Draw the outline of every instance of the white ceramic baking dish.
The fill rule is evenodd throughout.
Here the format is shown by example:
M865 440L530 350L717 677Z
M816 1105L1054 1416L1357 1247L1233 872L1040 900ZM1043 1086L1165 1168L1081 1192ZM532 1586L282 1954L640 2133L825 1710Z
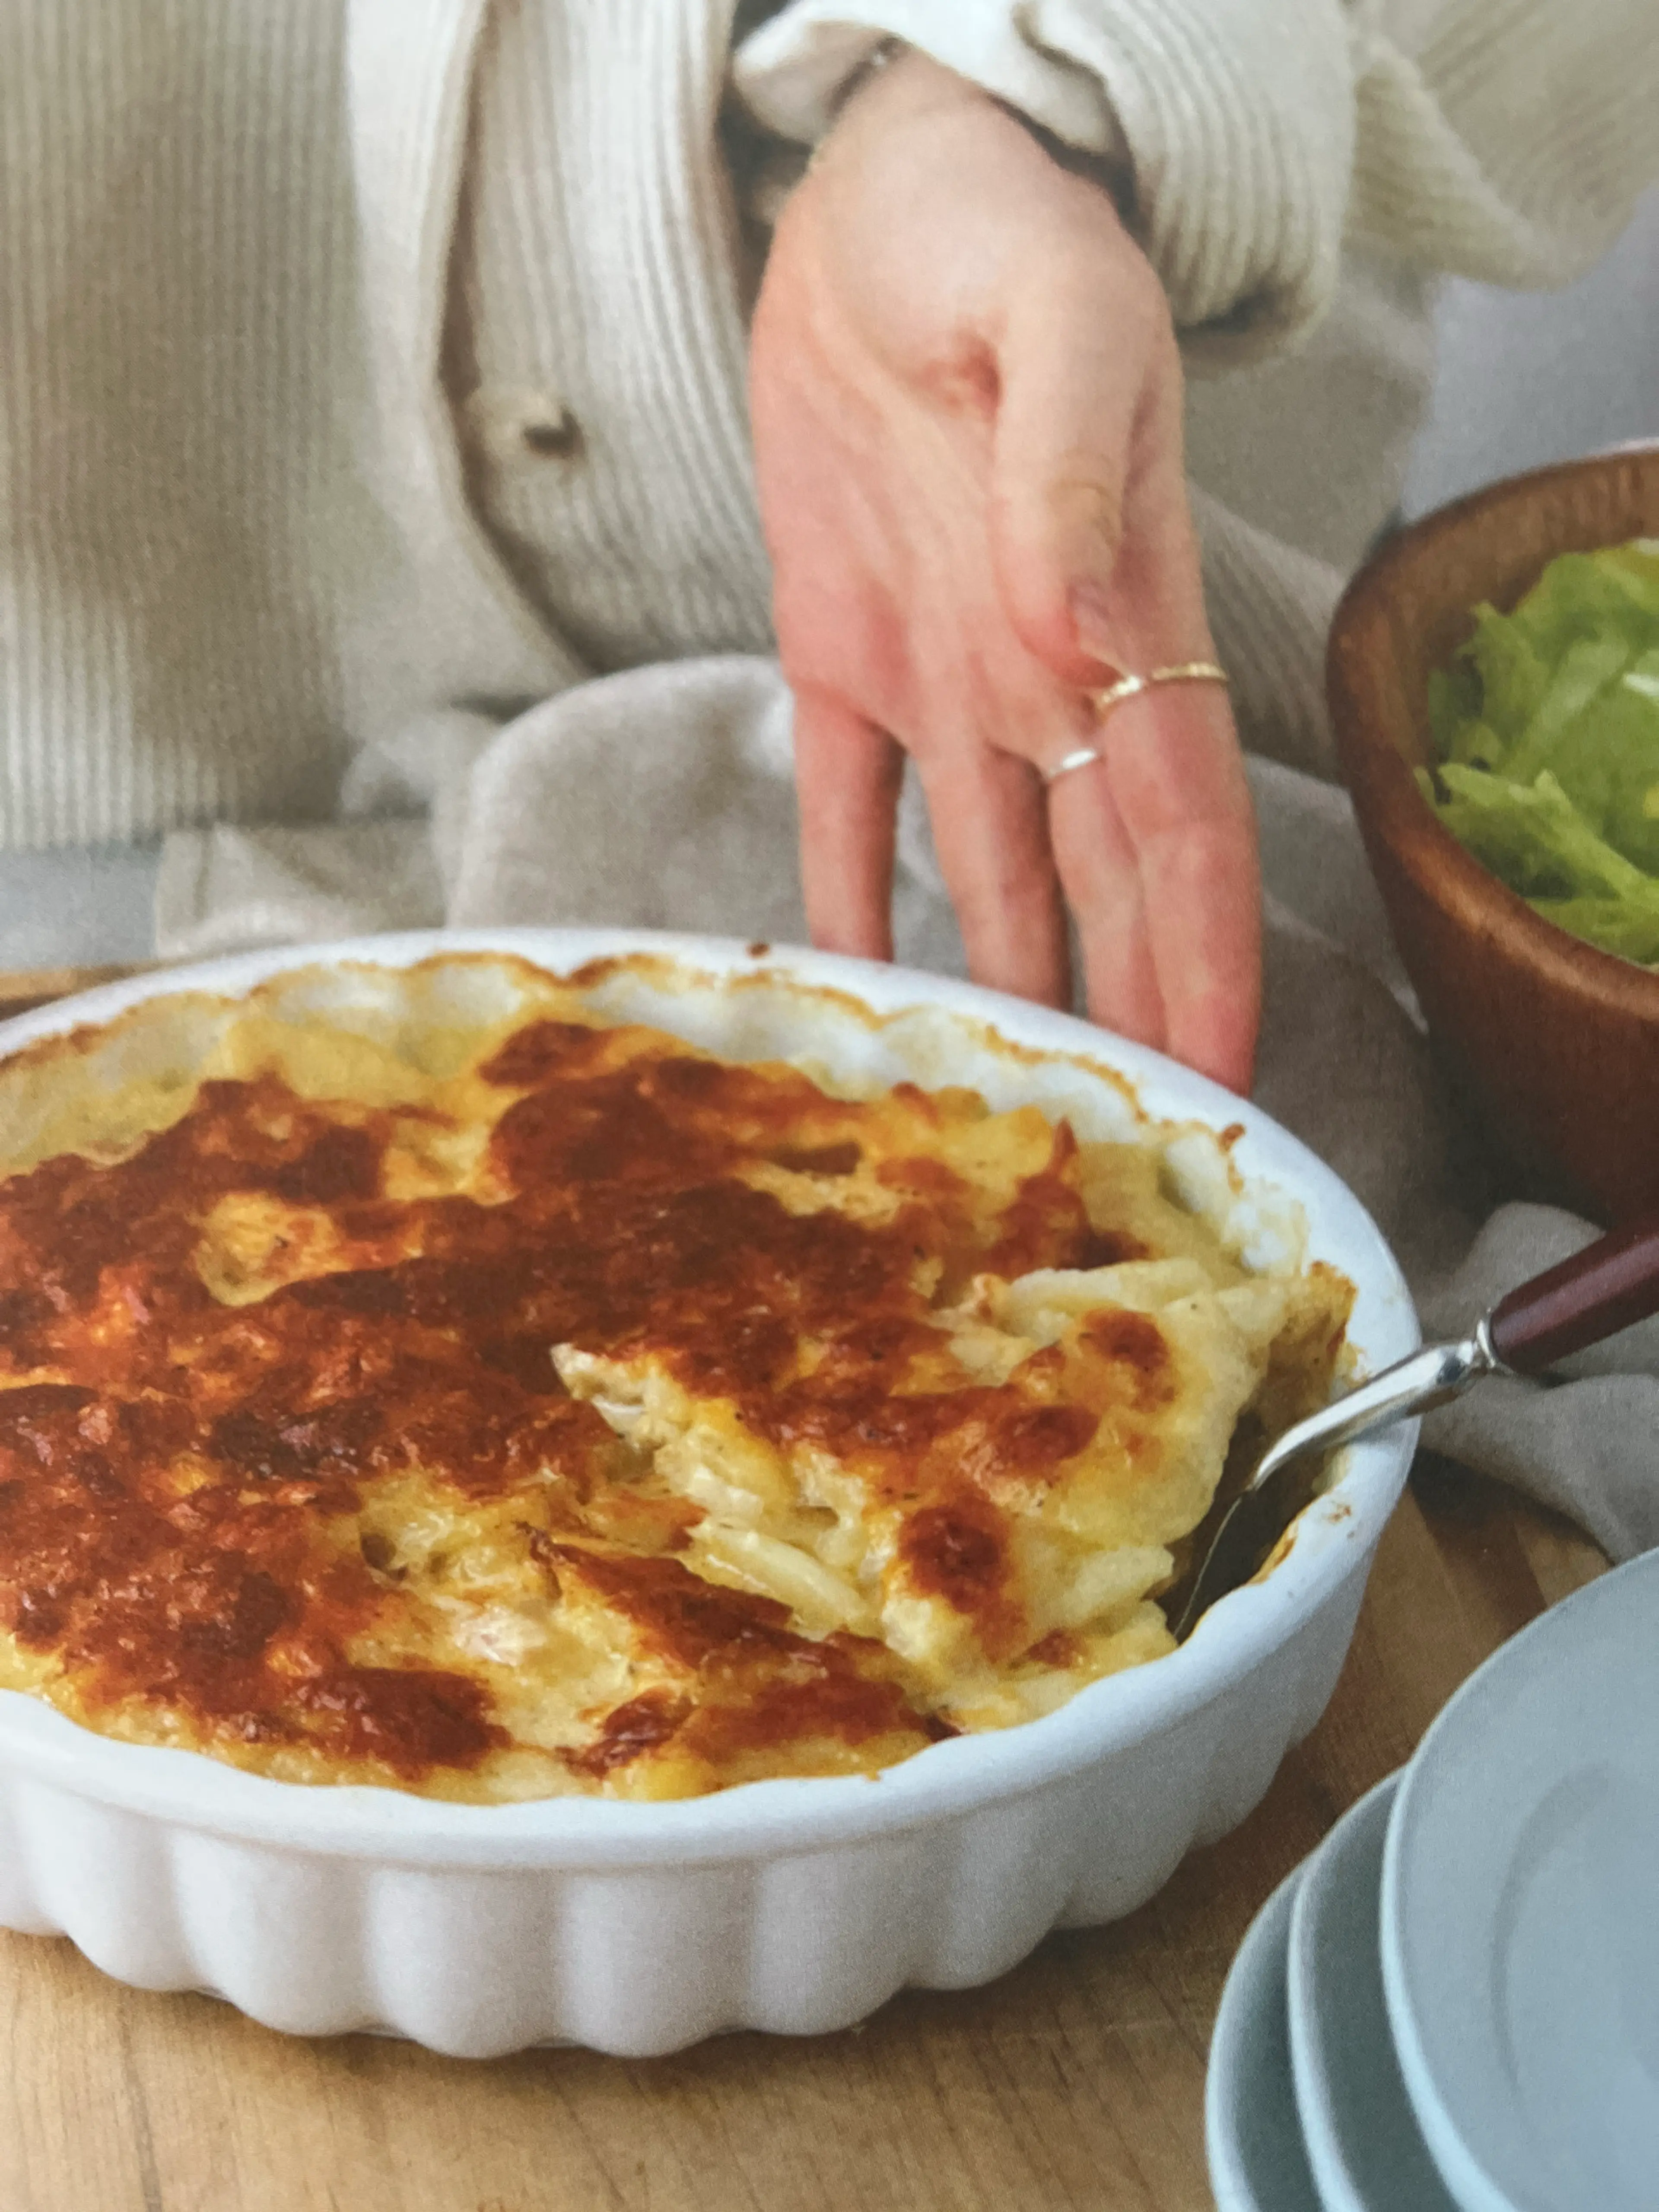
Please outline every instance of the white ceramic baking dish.
M1090 1686L1052 1716L1006 1731L944 1741L877 1778L769 1781L688 1802L645 1804L574 1799L480 1808L363 1788L298 1788L175 1752L100 1738L24 1695L0 1692L0 1925L69 1937L103 1971L142 1988L210 1990L271 2027L306 2034L387 2029L447 2053L485 2057L553 2039L631 2055L665 2052L729 2027L810 2033L848 2026L905 1985L966 1988L1004 1972L1053 1928L1109 1922L1150 1897L1191 1847L1224 1835L1261 1797L1286 1749L1312 1728L1335 1686L1378 1537L1402 1486L1415 1438L1413 1425L1350 1449L1271 1574L1224 1600L1175 1654ZM347 957L395 968L447 950L511 951L562 973L597 957L647 949L711 979L660 1000L624 975L595 994L607 1012L649 1018L737 1054L766 1052L769 993L826 988L881 1015L923 1007L913 1020L843 1020L843 1049L879 1077L975 1082L1000 1104L1024 1096L1063 1102L1089 1135L1128 1128L1134 1098L1153 1120L1226 1129L1247 1209L1269 1238L1299 1206L1311 1256L1329 1259L1358 1286L1351 1338L1370 1368L1412 1349L1419 1334L1407 1290L1378 1231L1348 1190L1293 1138L1248 1105L1163 1058L1066 1017L950 981L811 953L635 933L522 930L404 936L241 957L109 987L0 1027L0 1053L77 1024L103 1021L152 993L188 987L237 994L283 969ZM1176 1152L1213 1200L1229 1155L1207 1138L1187 1138Z

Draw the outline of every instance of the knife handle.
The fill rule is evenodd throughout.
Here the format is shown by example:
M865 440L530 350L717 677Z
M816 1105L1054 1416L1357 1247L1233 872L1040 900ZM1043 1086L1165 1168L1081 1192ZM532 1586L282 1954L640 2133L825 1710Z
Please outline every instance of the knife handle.
M1601 1237L1568 1259L1508 1293L1491 1311L1486 1329L1492 1347L1504 1364L1522 1375L1537 1375L1565 1358L1659 1311L1659 1215L1652 1215Z

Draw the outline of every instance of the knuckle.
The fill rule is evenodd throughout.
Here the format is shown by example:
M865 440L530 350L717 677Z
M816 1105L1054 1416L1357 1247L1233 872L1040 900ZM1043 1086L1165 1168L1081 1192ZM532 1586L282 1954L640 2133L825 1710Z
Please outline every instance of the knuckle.
M1085 532L1115 542L1121 527L1122 489L1106 471L1099 458L1073 452L1062 456L1051 471L1046 489L1047 505L1056 521L1066 530Z

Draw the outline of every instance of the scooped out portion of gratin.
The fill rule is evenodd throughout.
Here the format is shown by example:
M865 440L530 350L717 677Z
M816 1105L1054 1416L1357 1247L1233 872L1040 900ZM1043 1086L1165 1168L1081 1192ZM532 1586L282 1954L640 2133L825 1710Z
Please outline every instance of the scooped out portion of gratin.
M1211 1504L1242 1420L1271 1431L1327 1395L1352 1292L1326 1267L1252 1267L1220 1228L1173 1194L1164 1132L1095 1143L1033 1104L994 1112L975 1090L895 1083L855 1096L818 1065L718 1056L658 1027L598 1014L588 984L498 959L513 990L441 990L442 962L394 1022L350 1021L288 977L242 1000L155 999L101 1029L43 1041L0 1066L0 1686L29 1692L104 1735L200 1752L293 1784L366 1783L483 1802L579 1794L667 1799L769 1777L875 1772L943 1737L1041 1716L1094 1679L1172 1648L1158 1595Z

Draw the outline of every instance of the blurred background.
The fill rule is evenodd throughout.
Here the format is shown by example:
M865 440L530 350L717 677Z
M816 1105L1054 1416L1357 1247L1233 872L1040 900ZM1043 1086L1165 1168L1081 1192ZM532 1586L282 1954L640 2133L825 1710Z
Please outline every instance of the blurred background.
M1557 294L1517 294L1453 280L1443 290L1437 313L1437 359L1433 405L1408 471L1402 509L1411 520L1480 484L1552 461L1625 441L1659 438L1659 194L1651 194L1613 252L1591 274Z

